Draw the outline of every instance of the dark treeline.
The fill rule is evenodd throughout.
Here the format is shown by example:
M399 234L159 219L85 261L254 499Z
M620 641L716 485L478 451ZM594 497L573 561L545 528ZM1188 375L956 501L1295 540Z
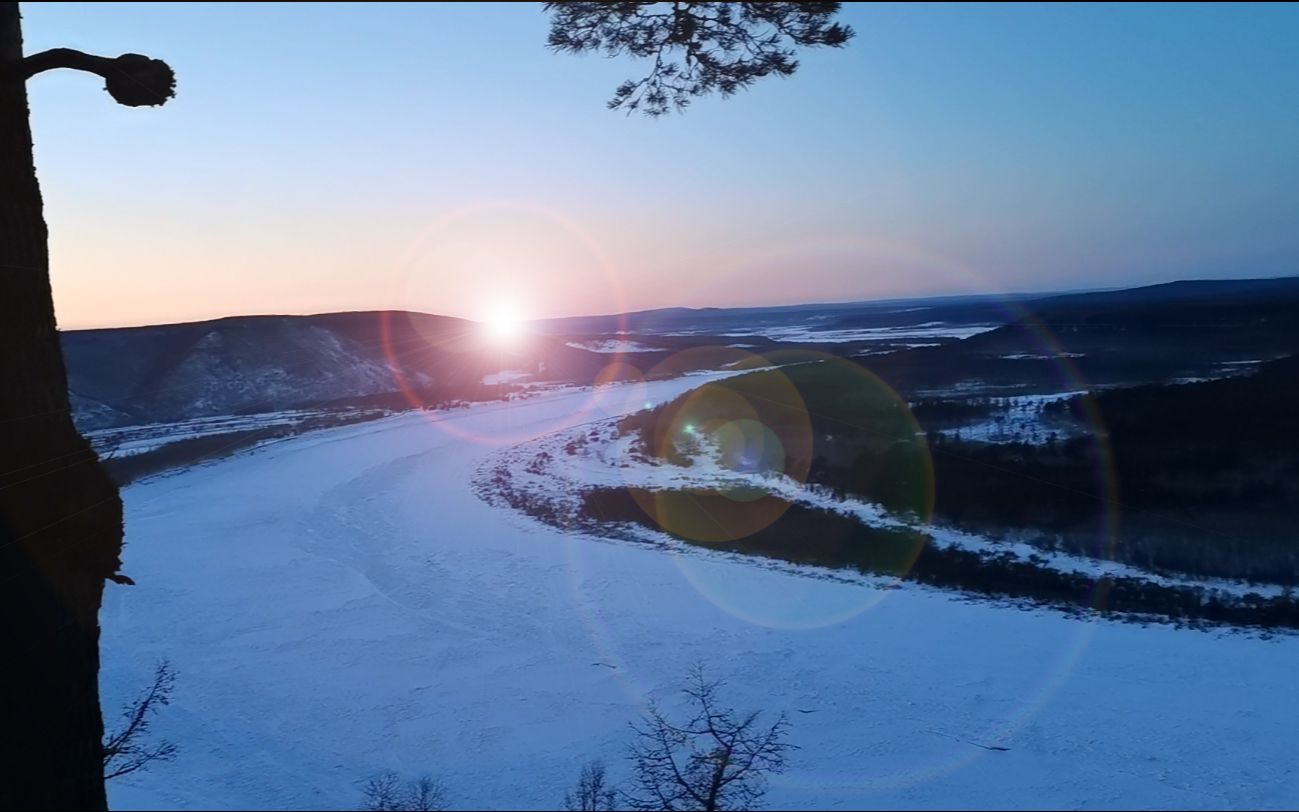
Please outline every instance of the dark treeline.
M114 482L120 487L145 477L202 462L220 459L267 441L300 435L305 432L363 422L385 416L389 412L378 410L358 411L341 412L313 417L296 424L283 424L252 428L188 438L164 443L145 452L128 455L114 455L111 450L103 454L103 464Z
M911 401L911 413L927 428L934 428L963 425L994 415L998 405L996 399L987 397L957 399L928 398Z
M770 525L729 540L702 543L690 534L688 528L727 517L737 505L726 493L707 491L649 491L633 488L596 488L582 494L581 517L607 531L611 524L630 523L666 532L676 538L701 547L877 575L893 576L933 586L995 596L1026 600L1063 609L1161 617L1179 621L1263 627L1299 628L1299 603L1283 598L1268 599L1255 594L1236 598L1189 587L1165 586L1135 578L1094 577L1083 573L1056 570L1007 555L989 555L969 550L936 546L926 534L913 530L870 527L851 516L790 503ZM644 509L649 503L664 506L656 516ZM776 497L764 496L763 500L779 502Z
M1193 384L1144 386L1106 391L1093 397L1102 431L1042 445L961 441L932 432L918 437L915 432L974 416L996 399L952 400L948 407L929 398L910 414L883 386L827 363L787 367L780 372L797 387L813 432L806 479L842 495L860 497L901 513L914 513L982 532L1024 531L1039 544L1122 561L1157 571L1299 585L1299 549L1293 505L1299 504L1299 434L1291 428L1299 407L1299 356L1259 364L1255 374ZM622 429L638 433L647 452L671 455L673 416L685 401L675 401L623 420ZM1046 421L1087 425L1088 408L1081 397L1044 406ZM709 384L753 399L770 393L769 372ZM797 405L767 408L762 420L793 422Z
M1176 386L1146 386L1107 391L1094 397L1101 433L1043 445L973 443L935 437L933 444L938 516L964 525L1047 529L1065 546L1094 554L1108 552L1120 560L1159 570L1245 578L1288 584L1299 583L1299 549L1294 505L1299 504L1299 436L1292 429L1295 414L1299 413L1299 356L1263 363L1255 375ZM1047 417L1083 413L1081 398L1045 406ZM1118 538L1105 538L1099 522L1108 514L1118 520Z
M109 474L118 486L124 486L144 477L207 460L215 459L233 454L263 441L286 435L286 431L297 431L284 426L260 428L196 437L169 443L143 453L108 458L103 461Z

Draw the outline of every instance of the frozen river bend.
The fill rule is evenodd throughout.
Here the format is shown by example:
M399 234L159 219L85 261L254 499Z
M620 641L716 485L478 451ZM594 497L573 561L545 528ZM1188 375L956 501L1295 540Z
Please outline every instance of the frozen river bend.
M103 613L103 690L107 719L148 680L155 660L169 658L179 675L174 702L160 713L155 731L181 747L177 760L110 783L110 802L117 808L348 808L360 803L359 781L384 769L442 777L454 808L555 808L586 760L602 756L621 780L628 729L649 696L671 703L686 668L698 660L727 682L726 697L735 707L789 713L794 751L790 769L771 783L771 807L1292 807L1298 804L1299 639L1079 619L910 586L893 589L807 576L808 571L761 561L572 536L477 498L474 473L520 442L670 398L705 378L693 377L610 391L596 403L589 392L566 391L434 415L416 413L310 435L128 487L125 569L138 586L108 586Z

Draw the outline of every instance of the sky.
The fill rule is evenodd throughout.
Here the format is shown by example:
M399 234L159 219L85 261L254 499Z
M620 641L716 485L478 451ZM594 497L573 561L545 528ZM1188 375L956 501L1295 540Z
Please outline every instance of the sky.
M846 4L841 16L858 34L845 49L806 51L793 78L768 79L730 99L701 98L684 114L650 120L607 110L604 103L620 81L644 74L635 61L550 53L542 4L205 4L24 3L26 51L66 46L107 55L133 51L168 60L178 74L177 98L160 108L124 108L111 102L97 77L65 71L42 74L29 82L36 157L51 235L52 284L61 328L177 322L231 315L401 308L471 318L539 318L678 306L745 306L932 295L1106 288L1190 278L1280 276L1299 272L1299 5L1049 6Z

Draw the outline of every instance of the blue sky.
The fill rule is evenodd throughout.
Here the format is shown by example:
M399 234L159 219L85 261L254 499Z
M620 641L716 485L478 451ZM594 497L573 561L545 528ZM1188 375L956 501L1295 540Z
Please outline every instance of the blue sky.
M859 34L846 49L806 53L794 78L768 80L732 99L701 98L686 114L652 121L607 111L604 102L619 82L642 71L632 61L550 54L541 5L59 4L23 4L27 51L67 45L98 53L140 52L167 59L178 73L178 96L162 109L126 109L111 103L95 78L68 72L38 76L30 86L38 166L47 202L57 307L63 327L150 323L236 314L400 307L476 318L506 307L527 318L667 306L753 305L933 294L1110 287L1196 277L1273 276L1299 272L1299 5L957 6L849 4L841 15Z

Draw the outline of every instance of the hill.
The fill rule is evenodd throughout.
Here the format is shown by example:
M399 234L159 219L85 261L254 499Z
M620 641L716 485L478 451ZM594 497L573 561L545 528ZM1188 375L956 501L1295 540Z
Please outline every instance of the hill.
M488 344L475 323L443 316L394 311L340 313L305 316L249 316L171 325L64 332L62 338L78 423L84 429L127 424L184 420L197 417L283 410L369 398L402 403L407 395L433 401L471 396L487 375L513 369L544 379L590 379L606 360L597 355L542 336L513 351Z

